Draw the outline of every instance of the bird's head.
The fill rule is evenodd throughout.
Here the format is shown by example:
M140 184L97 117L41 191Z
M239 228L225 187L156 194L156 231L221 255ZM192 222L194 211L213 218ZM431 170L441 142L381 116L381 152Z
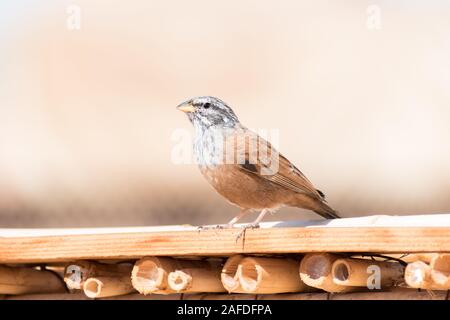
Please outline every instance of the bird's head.
M202 96L193 98L179 105L177 109L186 113L189 119L193 124L195 126L199 126L203 128L208 128L212 127L219 128L233 128L239 125L239 121L232 109L224 102L217 98L209 96Z

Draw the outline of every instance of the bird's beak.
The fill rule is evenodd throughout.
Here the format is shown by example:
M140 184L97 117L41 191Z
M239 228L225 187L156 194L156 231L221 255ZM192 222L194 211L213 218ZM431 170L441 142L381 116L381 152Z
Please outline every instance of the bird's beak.
M176 107L178 108L177 109L185 113L190 113L195 111L196 110L194 106L189 102L185 102Z

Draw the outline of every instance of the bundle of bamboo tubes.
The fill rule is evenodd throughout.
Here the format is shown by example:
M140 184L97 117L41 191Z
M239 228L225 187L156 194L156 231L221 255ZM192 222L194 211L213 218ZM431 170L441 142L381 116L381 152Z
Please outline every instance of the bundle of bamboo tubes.
M445 290L449 288L450 278L450 255L444 254L410 256L405 260L410 261L405 273L405 267L398 261L383 261L371 259L351 258L344 255L325 253L311 253L301 258L267 257L236 255L229 257L223 265L220 259L187 260L168 257L145 257L135 262L134 266L127 264L104 264L86 261L78 261L67 266L65 273L65 281L69 289L82 289L86 296L93 298L108 297L126 294L136 290L142 294L209 293L225 293L267 294L301 292L310 292L318 289L334 293L344 293L360 291L388 289L406 283L409 287L433 290ZM428 262L416 260L420 258Z
M203 260L199 261L182 260L166 257L146 257L136 262L132 272L132 284L137 291L144 294L154 293L159 294L206 292L261 293L276 293L308 291L312 290L301 281L298 271L299 260L285 258L247 257L239 255L229 257L222 269L221 263Z
M132 263L128 262L118 263L104 263L82 260L66 264L64 271L64 281L54 272L28 267L20 267L0 266L0 293L9 295L42 293L59 293L65 290L64 283L70 291L82 291L87 298L105 298L126 295L137 291L143 295L154 294L173 295L179 293L232 293L251 294L307 293L321 290L333 293L347 293L359 291L390 290L398 286L431 290L450 290L450 254L419 254L404 256L404 260L376 260L372 257L357 258L342 254L320 253L311 253L304 256L282 257L234 255L226 259L212 258L192 260L168 257L145 257Z

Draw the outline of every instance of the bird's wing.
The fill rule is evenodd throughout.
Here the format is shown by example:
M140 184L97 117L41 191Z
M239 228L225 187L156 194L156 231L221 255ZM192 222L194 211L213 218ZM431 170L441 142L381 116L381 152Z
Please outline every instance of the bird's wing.
M320 199L324 199L324 194L317 190L301 171L297 168L286 158L275 149L270 143L251 131L247 130L244 135L239 133L234 139L236 154L241 157L238 163L241 169L252 173L295 192L302 193L306 193Z

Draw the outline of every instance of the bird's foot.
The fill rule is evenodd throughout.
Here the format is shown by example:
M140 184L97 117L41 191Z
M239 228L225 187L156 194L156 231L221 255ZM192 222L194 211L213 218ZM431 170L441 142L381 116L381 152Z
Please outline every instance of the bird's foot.
M260 227L259 223L251 223L244 225L241 229L236 238L236 243L240 238L244 237L243 238L245 242L245 234L247 229L256 229Z
M216 230L232 228L234 226L230 224L217 224L219 225L214 225L198 226L198 231L212 230Z

